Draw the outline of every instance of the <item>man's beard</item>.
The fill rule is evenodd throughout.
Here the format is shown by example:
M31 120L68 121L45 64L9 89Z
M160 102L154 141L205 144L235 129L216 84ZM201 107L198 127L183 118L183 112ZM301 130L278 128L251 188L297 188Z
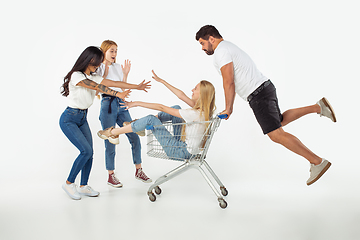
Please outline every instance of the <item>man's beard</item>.
M213 49L212 44L209 43L208 49L204 50L205 51L207 55L213 55L214 54L214 50Z

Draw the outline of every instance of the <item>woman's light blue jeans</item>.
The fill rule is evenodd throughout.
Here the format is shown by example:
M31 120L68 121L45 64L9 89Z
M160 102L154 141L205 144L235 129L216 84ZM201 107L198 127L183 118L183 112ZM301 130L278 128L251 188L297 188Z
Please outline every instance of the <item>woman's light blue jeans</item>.
M174 136L162 125L162 122L169 121L173 123L182 123L183 121L182 119L163 112L160 112L157 117L153 115L149 115L145 117L141 118L136 121L131 123L132 131L137 132L145 129L148 125L156 126L152 131L154 135L163 148L165 152L170 159L178 160L183 159L188 159L192 156L187 150L187 144L180 139L181 131L181 126L176 126L175 124L174 131ZM180 109L180 106L173 106L172 108Z
M119 98L115 98L111 101L112 97L106 96L102 98L99 120L100 119L103 130L104 129L114 126L117 124L122 127L124 122L128 122L132 121L129 111L121 107L120 103L125 103ZM135 164L142 164L141 155L141 145L139 137L135 132L132 133L127 133L126 135L131 145L132 155L134 165ZM107 170L115 170L115 150L116 145L112 144L107 140L105 140L105 164Z
M81 178L80 185L87 185L90 173L92 167L93 157L93 144L91 132L87 120L87 109L84 110L67 107L61 116L59 121L60 127L63 132L70 141L80 152L80 153L74 162L69 175L67 179L69 182L74 183L77 176L81 170Z

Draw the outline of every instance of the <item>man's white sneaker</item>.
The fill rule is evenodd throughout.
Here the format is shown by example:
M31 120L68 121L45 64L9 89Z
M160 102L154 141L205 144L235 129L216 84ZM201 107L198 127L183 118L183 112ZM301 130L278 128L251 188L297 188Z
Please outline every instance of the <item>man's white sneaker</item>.
M75 200L80 200L81 198L81 197L78 191L77 191L75 183L71 183L71 184L64 183L62 186L63 190L68 194L68 196Z
M334 111L328 100L324 97L316 103L320 106L321 110L320 116L324 116L329 118L334 122L338 121L336 119L336 117Z
M85 186L79 188L79 192L81 195L93 197L97 197L100 193L92 189L89 185L85 185Z
M323 160L319 165L309 164L311 165L310 170L310 177L307 181L307 185L310 185L317 181L329 168L331 165L331 163L325 159L323 159Z

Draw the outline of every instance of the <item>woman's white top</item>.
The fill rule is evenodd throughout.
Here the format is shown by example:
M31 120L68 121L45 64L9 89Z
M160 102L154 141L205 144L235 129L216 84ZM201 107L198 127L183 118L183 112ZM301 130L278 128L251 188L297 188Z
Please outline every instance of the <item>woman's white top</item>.
M97 75L87 75L81 72L75 72L71 75L71 79L69 83L69 95L67 96L68 102L68 106L72 108L82 109L86 109L90 107L93 103L95 97L96 91L91 89L79 86L77 86L78 83L87 78L99 84L102 82L103 78Z
M185 142L187 146L189 153L194 154L198 154L200 151L201 146L204 133L205 133L206 127L205 123L191 123L194 122L198 122L205 121L205 117L200 115L200 111L191 108L189 109L179 109L179 112L181 116L187 124L186 125L185 131L186 137Z
M112 63L109 67L108 74L105 78L110 80L117 81L123 81L123 72L120 64L116 63ZM101 64L98 69L97 68L96 74L100 76L103 76L105 71L105 64L101 63ZM124 91L120 88L114 87L109 87L112 89L119 92L123 92Z

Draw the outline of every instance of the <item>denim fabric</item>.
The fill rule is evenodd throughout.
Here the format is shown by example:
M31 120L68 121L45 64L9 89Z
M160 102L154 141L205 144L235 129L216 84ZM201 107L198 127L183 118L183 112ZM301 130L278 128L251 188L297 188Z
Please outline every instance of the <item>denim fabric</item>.
M120 103L124 103L120 98L115 98L112 102L110 97L103 97L101 103L100 115L99 118L101 122L102 128L105 129L116 125L117 123L121 128L124 122L128 122L132 121L129 111L121 107ZM127 133L126 135L131 145L133 161L134 164L139 164L142 162L141 157L141 145L139 137L135 132L131 133ZM105 164L107 170L115 170L115 149L116 145L112 144L107 140L105 140ZM111 113L109 113L109 106L111 102Z
M87 185L92 165L93 157L93 145L91 132L87 120L87 109L84 110L67 107L61 116L59 121L60 127L63 132L70 141L80 152L80 153L74 162L67 180L72 183L74 183L77 176L81 170L81 178L80 185Z
M181 118L176 117L164 112L159 112L158 115L159 120L163 123L163 122L170 121L174 124L182 123L185 121ZM180 125L174 125L174 135L177 140L180 140L181 136L182 126ZM175 105L170 108L178 109L182 109L181 108L179 105Z
M153 115L149 115L136 121L131 123L132 131L137 132L145 129L147 125L157 126L152 130L154 135L163 148L165 152L169 158L177 160L182 159L188 159L192 156L187 150L187 144L179 139L173 136L162 124L159 118ZM159 113L163 121L169 116ZM180 129L174 130L175 131L182 131Z

